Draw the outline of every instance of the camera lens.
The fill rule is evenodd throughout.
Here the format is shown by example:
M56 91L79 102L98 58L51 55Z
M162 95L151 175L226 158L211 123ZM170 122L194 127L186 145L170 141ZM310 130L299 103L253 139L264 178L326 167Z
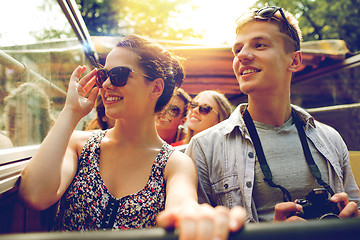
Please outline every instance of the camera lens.
M339 219L341 218L337 215L333 213L328 213L323 215L318 219L320 220L335 219Z

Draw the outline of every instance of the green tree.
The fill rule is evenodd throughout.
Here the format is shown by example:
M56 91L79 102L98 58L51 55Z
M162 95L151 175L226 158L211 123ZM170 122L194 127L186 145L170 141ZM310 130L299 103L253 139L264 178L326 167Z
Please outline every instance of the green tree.
M55 28L53 24L49 24L44 25L44 29L40 31L30 31L29 34L34 37L37 41L47 41L51 39L65 39L75 37L77 37L71 29L70 26L66 24L62 26L59 25ZM49 15L52 14L52 19L54 22L59 21L66 21L66 20L62 14L62 13L57 2L49 0L44 0L42 6L41 4L38 8L39 11Z
M121 11L123 7L123 1L121 0L76 0L82 16L90 34L94 36L109 35L116 35L119 31L118 26L119 16Z
M140 34L154 38L165 39L182 39L196 36L192 28L188 29L183 29L179 23L172 21L179 12L179 6L190 2L190 0L149 0L145 1L141 0L114 0L110 1L102 0L76 0L82 15L90 33L90 35L126 35L132 33Z
M360 19L359 9L360 5L360 0L295 0L258 0L254 7L261 8L267 3L271 6L280 6L294 14L298 18L300 27L302 31L304 41L327 39L341 39L345 41L352 52L356 52L360 51L360 25L359 27Z

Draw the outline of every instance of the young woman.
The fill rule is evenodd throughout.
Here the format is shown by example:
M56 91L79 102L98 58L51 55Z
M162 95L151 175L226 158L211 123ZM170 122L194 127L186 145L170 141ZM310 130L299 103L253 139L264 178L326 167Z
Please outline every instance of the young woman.
M206 90L199 93L193 100L189 105L189 112L187 125L188 127L188 134L185 143L189 143L190 139L196 134L228 118L232 112L232 108L231 104L224 94L217 91L211 90Z
M187 129L183 126L187 120L188 106L191 101L191 97L181 88L177 88L174 92L172 97L167 105L161 112L157 113L155 118L157 131L159 135L162 139L168 143L173 146L178 146L183 144L186 137L186 131Z
M40 85L30 82L26 82L13 89L4 100L5 105L4 110L5 130L11 141L14 146L23 146L39 144L41 143L48 133L53 124L54 120L51 113L51 102L45 91L44 91Z
M122 40L108 55L104 69L94 70L80 79L85 67L77 67L71 76L65 105L51 131L22 173L19 193L28 205L37 209L45 209L60 200L55 222L54 230L80 230L146 228L156 226L157 215L166 208L159 219L159 227L180 227L180 239L198 239L202 236L225 239L229 230L239 229L246 215L241 207L234 211L221 208L211 208L207 205L198 205L196 195L197 179L196 168L190 158L171 147L158 136L155 125L155 113L161 111L171 97L175 87L180 85L184 77L183 69L178 60L163 48L147 39L134 35L130 35ZM92 132L79 132L73 131L79 120L90 112L94 105L99 89L105 106L106 116L116 120L114 128ZM224 224L228 224L229 228L223 228ZM233 215L236 210L238 216Z

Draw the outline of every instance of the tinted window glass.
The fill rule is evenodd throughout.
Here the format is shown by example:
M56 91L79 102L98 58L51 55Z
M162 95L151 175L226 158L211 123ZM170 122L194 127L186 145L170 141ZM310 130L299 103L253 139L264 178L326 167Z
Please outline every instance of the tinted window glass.
M292 102L305 108L314 108L338 105L346 104L359 103L360 101L360 66L357 67L345 68L338 71L327 74L323 74L319 77L308 79L292 85Z
M37 0L33 1L21 0L13 0L1 5L0 20L2 24L0 31L0 138L0 148L5 148L38 144L43 140L63 106L69 77L76 66L85 64L89 66L81 45L56 0Z
M307 79L292 86L292 102L307 109L314 117L318 121L328 124L337 130L344 140L349 150L354 150L359 151L360 141L360 67L357 63L359 58L355 55L352 59L355 63L350 67L343 68L339 70L323 74L317 77Z

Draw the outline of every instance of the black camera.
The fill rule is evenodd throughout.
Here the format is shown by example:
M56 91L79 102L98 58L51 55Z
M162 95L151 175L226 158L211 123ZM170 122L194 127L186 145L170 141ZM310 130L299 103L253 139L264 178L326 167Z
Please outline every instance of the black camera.
M311 191L306 197L306 199L300 199L296 201L296 203L302 205L303 208L301 212L297 215L307 220L312 219L318 219L318 220L334 218L339 218L338 216L340 212L337 203L332 202L328 198L328 193L325 188L318 188Z

